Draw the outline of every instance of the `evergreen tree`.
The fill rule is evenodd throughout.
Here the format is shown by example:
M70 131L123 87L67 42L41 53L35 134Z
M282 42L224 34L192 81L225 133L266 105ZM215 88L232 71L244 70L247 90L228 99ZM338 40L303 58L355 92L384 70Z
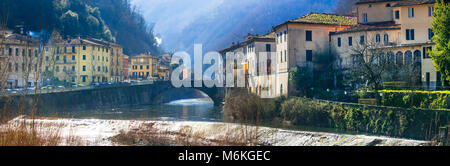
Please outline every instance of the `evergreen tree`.
M431 56L433 60L436 69L439 71L450 81L450 0L437 0L435 6L432 25L432 29L435 34L433 39L436 43L435 49L432 51Z

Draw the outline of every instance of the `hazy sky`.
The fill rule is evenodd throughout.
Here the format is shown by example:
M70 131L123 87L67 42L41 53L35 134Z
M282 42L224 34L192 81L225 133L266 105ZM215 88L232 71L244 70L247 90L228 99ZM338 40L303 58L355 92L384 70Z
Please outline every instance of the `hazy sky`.
M242 41L244 36L248 33L257 34L264 34L271 30L272 27L283 22L311 12L329 12L333 10L337 0L131 0L131 3L141 11L148 23L155 23L155 35L162 39L162 45L165 50L170 51L190 51L195 43L203 44L206 51L217 50L226 47L239 40Z

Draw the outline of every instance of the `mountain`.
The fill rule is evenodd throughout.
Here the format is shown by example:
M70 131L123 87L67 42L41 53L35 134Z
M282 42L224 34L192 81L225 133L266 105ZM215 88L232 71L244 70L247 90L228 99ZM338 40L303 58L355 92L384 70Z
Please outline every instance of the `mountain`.
M116 42L124 47L124 53L128 55L135 55L140 53L149 52L157 54L162 51L158 47L153 36L151 27L147 25L141 15L132 8L127 0L2 0L0 3L0 21L4 27L15 30L19 34L22 27L24 31L45 32L51 32L54 30L60 31L63 37L90 37L102 39L108 41Z
M242 41L248 33L261 35L267 33L275 26L282 23L287 20L296 18L308 13L313 12L321 13L328 12L332 12L337 0L231 0L191 0L187 1L173 0L167 0L163 1L157 0L130 0L133 5L138 6L144 17L149 22L155 23L154 31L156 35L162 39L162 47L166 50L173 52L178 51L188 51L188 53L192 53L194 43L203 44L204 51L216 51L226 47L230 46L232 42Z
M355 9L355 5L358 0L338 0L335 11L335 13L345 15L351 14L353 9Z

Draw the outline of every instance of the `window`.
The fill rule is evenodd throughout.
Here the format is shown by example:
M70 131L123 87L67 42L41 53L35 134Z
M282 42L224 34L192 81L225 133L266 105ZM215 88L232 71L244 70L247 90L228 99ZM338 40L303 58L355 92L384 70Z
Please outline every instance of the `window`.
M287 31L284 31L284 42L288 41L287 40Z
M381 38L380 34L376 34L376 43L380 43L381 39Z
M75 72L75 66L72 66L72 71Z
M359 44L362 44L366 43L366 37L365 36L361 36L359 39Z
M284 50L284 61L287 62L287 50Z
M392 4L388 3L387 2L386 7L391 7L391 5Z
M367 7L372 8L372 4L368 4L370 5Z
M349 46L352 46L353 44L352 40L352 36L348 37L348 42Z
M72 82L75 82L75 77L72 77Z
M400 19L400 12L401 11L397 10L395 12L395 19Z
M82 76L82 82L86 82L86 76Z
M406 29L406 40L414 40L414 29Z
M82 58L84 60L86 60L86 55L83 55Z
M99 65L97 69L99 69L96 71L100 72L101 70L100 66Z
M368 17L367 13L363 13L363 23L367 23L368 21Z
M8 53L9 56L13 55L12 54L12 48L9 48Z
M271 52L271 45L270 44L266 44L266 52Z
M386 34L384 34L384 42L385 44L389 44L389 36L386 32Z
M83 45L82 49L85 50L86 50L86 46Z
M56 60L59 60L61 58L58 56L56 56Z
M74 61L75 60L75 56L72 56L72 60ZM82 58L85 59L85 56Z
M432 47L423 47L423 57L424 59L428 59L431 58L429 54L430 54L430 52L432 49Z
M312 41L312 31L306 31L306 41Z
M431 17L432 17L434 12L434 8L435 7L432 6L428 7L428 16Z
M19 56L19 49L17 47L15 50L15 55L18 56Z
M430 27L428 30L428 39L431 40L432 40L432 39L434 35L434 33Z
M312 62L312 50L306 50L306 61L308 62Z
M47 55L45 58L46 61L49 61L49 57Z
M67 53L67 47L64 47L64 53Z
M140 67L141 71L143 68L143 66L141 64Z
M72 46L72 53L76 53L76 49L75 46Z
M86 71L86 66L81 67L84 68L81 70Z
M279 34L277 34L276 42L278 45L279 41Z
M55 68L56 72L59 72L59 66L56 66L56 70Z
M342 38L338 37L337 42L338 47L341 47L341 39Z
M414 8L410 7L408 9L408 16L409 18L413 18L414 16Z
M149 65L148 66L147 64L146 69L149 69Z

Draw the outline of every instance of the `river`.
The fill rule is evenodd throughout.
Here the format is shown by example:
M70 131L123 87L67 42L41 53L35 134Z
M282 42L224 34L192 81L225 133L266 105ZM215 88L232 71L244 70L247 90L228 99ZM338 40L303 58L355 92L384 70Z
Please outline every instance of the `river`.
M38 114L38 116L49 118L42 118L32 121L26 118L19 117L9 122L12 124L22 124L22 119L29 123L56 124L62 123L64 127L59 129L65 140L72 137L79 137L86 142L86 145L117 145L110 139L116 136L122 131L138 131L147 132L145 126L152 126L153 131L163 132L171 134L175 133L179 133L183 136L195 133L199 135L190 136L190 138L202 135L202 143L199 145L218 145L213 141L225 138L229 139L231 135L237 141L242 140L241 135L250 131L256 132L259 136L257 144L262 145L287 146L353 146L357 145L408 146L417 146L426 145L426 141L393 138L382 136L373 136L361 133L354 133L333 129L302 126L288 127L272 124L264 124L259 127L254 126L244 127L240 124L226 122L221 107L216 107L212 101L208 98L193 99L177 100L163 105L141 106L136 107L112 109L90 110L67 112L46 112ZM44 133L51 133L55 130L46 126L52 125L39 125L45 128L39 130ZM186 128L189 128L188 132L184 134Z

